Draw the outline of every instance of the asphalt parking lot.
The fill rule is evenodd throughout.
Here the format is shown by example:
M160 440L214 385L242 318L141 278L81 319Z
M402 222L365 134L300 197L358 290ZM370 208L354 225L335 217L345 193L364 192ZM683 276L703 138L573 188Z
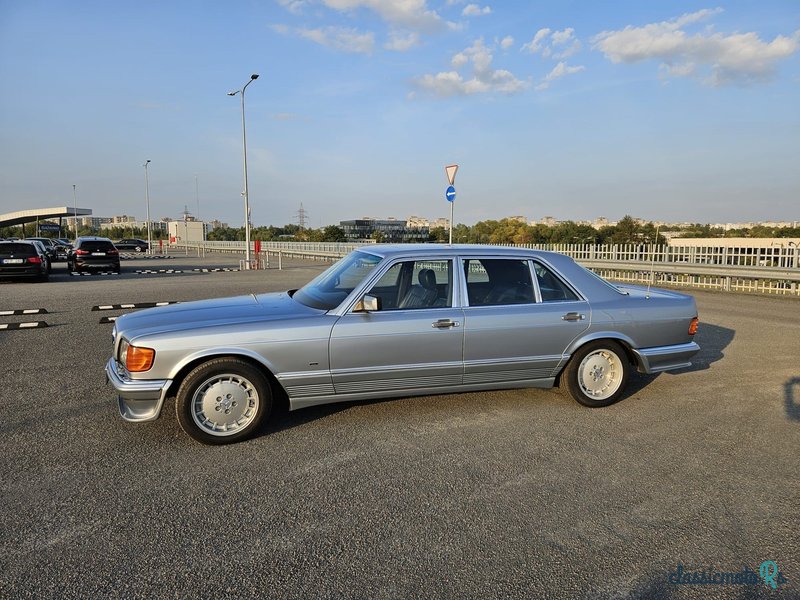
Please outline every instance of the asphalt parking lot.
M0 331L0 452L3 468L0 598L170 597L383 598L577 598L800 597L800 300L694 291L700 311L699 353L692 368L673 374L633 376L628 396L606 409L587 410L556 390L518 390L339 404L279 414L255 440L227 447L204 447L180 432L171 403L157 422L134 425L120 420L111 388L105 385L103 367L110 353L111 325L99 319L126 311L91 311L97 305L188 300L299 287L327 265L284 261L284 270L203 272L190 269L237 267L235 256L181 257L161 261L125 260L122 275L70 277L58 262L49 283L0 283L0 310L45 308L47 313L0 316L0 324L45 321L49 327ZM740 573L746 568L757 571L764 560L774 560L787 580L777 591L762 586L676 585L668 581L677 568ZM173 269L183 273L135 274L136 270Z

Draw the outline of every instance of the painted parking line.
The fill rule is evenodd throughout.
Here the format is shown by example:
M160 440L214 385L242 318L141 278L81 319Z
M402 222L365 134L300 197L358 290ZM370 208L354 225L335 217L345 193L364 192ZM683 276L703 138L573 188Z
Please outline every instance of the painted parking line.
M39 328L50 327L45 321L33 321L35 322L7 323L0 324L0 330L34 329Z
M190 271L197 272L236 272L241 270L236 268L194 268Z
M135 274L181 274L184 272L183 270L167 269L152 270L148 269L143 269L134 271Z
M171 259L174 257L170 255L148 255L140 253L120 253L120 258L128 260L137 259Z
M46 308L37 308L35 309L20 309L4 310L0 310L0 316L22 315L39 314L49 314Z
M163 302L153 302L131 303L118 304L100 305L93 306L91 310L94 311L115 310L119 310L137 308L149 308L168 305L177 303L177 301L165 301Z
M69 274L72 276L82 276L103 275L118 275L121 273L112 271L113 272L98 271L100 272L70 272Z

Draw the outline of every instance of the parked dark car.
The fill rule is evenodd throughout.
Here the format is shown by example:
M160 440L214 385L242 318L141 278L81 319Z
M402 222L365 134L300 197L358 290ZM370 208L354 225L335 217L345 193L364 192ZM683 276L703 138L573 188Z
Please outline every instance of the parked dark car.
M68 257L67 264L69 272L78 272L86 270L96 270L120 272L120 261L119 252L110 239L101 237L86 236L78 238Z
M29 237L25 240L31 240L41 242L44 247L48 257L51 263L61 260L66 260L66 256L63 257L59 256L58 250L58 246L53 239L45 237Z
M136 252L144 252L148 250L148 242L144 240L132 238L127 239L123 239L113 243L118 250L132 250Z
M66 261L68 257L69 253L73 246L70 242L59 238L55 239L52 240L56 246L56 252L60 260Z
M52 263L51 254L48 250L46 245L42 242L36 239L26 238L28 239L19 240L34 245L41 256L45 262L48 274L52 269Z
M46 258L41 255L35 244L23 241L1 241L0 246L0 278L14 278L21 277L30 278L40 281L46 281L50 278Z

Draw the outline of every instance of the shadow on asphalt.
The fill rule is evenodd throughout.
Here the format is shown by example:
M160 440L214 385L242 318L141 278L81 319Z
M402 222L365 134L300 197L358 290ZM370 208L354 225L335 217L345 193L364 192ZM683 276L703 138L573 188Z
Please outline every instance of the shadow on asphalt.
M800 377L793 377L786 382L785 387L785 409L788 418L793 421L800 421Z
M700 351L692 358L692 366L687 368L674 371L668 371L667 373L679 374L709 369L712 364L720 360L724 357L724 351L735 337L735 330L708 323L701 322L695 340L700 347Z

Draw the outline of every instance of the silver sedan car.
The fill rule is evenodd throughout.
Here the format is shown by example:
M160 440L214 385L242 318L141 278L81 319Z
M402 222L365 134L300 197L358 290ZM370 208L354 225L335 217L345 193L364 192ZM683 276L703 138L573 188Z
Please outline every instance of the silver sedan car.
M179 424L192 438L207 444L227 444L248 438L268 419L276 393L286 394L291 410L332 402L495 389L565 387L580 404L597 408L616 402L624 392L631 368L647 374L687 367L699 347L693 340L698 321L695 300L684 293L609 283L561 254L514 248L450 245L373 245L353 252L298 290L183 303L126 314L115 321L113 355L106 365L106 376L117 392L120 414L126 421L141 422L158 418L167 397L174 397Z

